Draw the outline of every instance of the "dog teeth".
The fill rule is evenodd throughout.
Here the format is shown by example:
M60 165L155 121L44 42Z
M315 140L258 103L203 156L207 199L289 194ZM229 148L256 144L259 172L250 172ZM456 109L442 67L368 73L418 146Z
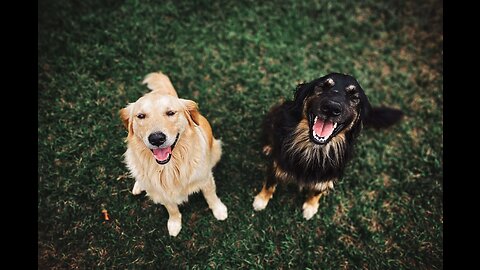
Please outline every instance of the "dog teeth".
M315 139L322 143L326 141L328 138L329 137L321 137L316 134L314 130L312 133Z
M326 142L327 140L330 136L326 137L322 137L317 134L314 130L312 130L312 134L316 140L322 143ZM334 122L333 125L333 129L337 129L336 128L338 124L339 123ZM314 124L312 125L315 125L318 119L318 117L317 115L314 119Z

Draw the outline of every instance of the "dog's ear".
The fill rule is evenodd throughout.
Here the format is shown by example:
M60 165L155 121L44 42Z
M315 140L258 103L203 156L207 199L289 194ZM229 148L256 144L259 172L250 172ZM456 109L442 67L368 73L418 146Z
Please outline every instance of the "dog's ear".
M119 111L120 119L122 120L124 127L128 130L129 134L133 134L133 130L131 118L133 109L133 104L135 103L130 103L129 105Z
M357 88L360 100L360 118L363 123L365 123L369 116L371 112L372 108L371 104L370 104L369 100L364 91L361 87L362 86L358 85Z
M304 102L307 97L313 92L314 88L313 84L311 82L309 83L302 83L297 85L296 90L294 96L294 100L292 108L294 110L292 111L297 117L301 117L304 107Z
M184 99L180 99L186 108L186 110L185 112L190 125L193 125L198 126L199 124L200 119L200 114L199 112L197 103L191 100Z
M314 89L313 85L310 83L302 83L297 85L296 90L294 96L294 102L296 106L302 106L305 99Z

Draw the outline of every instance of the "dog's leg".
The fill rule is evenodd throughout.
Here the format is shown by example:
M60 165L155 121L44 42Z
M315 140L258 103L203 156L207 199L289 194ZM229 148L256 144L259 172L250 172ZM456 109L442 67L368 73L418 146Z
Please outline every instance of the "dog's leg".
M318 211L319 203L320 198L322 197L324 193L320 191L315 191L310 194L306 200L303 205L303 217L307 220L311 219L317 212Z
M133 186L132 192L134 195L138 195L139 194L143 191L145 190L139 181L135 181L134 188Z
M274 194L277 184L277 180L273 175L272 173L269 173L266 181L262 188L261 192L256 195L253 203L253 207L255 211L260 211L266 208L267 205L270 199L273 197L273 192Z
M168 211L169 217L167 225L169 235L173 236L177 236L180 231L182 226L181 223L181 214L177 205L175 204L166 204L164 205Z
M212 210L213 214L217 220L225 220L228 216L227 208L221 201L218 197L216 193L216 188L214 180L213 175L210 175L208 182L205 186L201 189L204 196L210 209Z
M319 201L322 196L328 194L332 189L333 191L335 179L333 179L333 180L321 182L316 184L312 189L310 189L306 200L303 205L303 217L307 220L311 219L317 212L318 210L319 205Z

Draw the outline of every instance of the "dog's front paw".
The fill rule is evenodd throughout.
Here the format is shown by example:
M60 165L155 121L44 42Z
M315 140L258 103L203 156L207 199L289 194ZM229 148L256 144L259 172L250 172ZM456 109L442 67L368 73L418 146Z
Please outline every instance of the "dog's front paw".
M228 216L227 207L221 202L219 202L216 206L216 207L212 209L213 214L217 220L225 220Z
M174 236L174 237L178 235L180 231L182 226L181 223L181 219L174 219L170 218L168 221L167 225L168 231L170 236Z
M141 191L145 191L144 190L141 185L138 181L136 181L132 190L132 193L135 195L137 195L143 192Z
M258 194L255 198L253 203L253 207L255 211L260 211L266 208L267 205L269 200L264 198L265 197L260 194Z
M319 204L314 204L304 203L303 206L303 217L307 220L311 219L318 211Z

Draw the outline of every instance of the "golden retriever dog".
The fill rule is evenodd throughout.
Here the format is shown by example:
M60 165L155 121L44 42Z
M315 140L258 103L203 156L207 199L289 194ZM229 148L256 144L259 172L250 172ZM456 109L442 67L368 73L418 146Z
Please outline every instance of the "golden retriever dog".
M216 219L224 221L227 217L227 208L217 196L212 169L221 158L221 142L213 137L212 129L207 119L200 114L197 105L194 101L179 98L169 78L161 72L148 74L143 81L151 91L119 111L120 116L128 132L126 140L127 149L124 155L126 164L135 182L132 193L136 195L144 191L156 203L164 205L170 215L167 224L168 231L171 236L177 236L181 229L181 215L178 206L187 201L190 194L201 191Z

